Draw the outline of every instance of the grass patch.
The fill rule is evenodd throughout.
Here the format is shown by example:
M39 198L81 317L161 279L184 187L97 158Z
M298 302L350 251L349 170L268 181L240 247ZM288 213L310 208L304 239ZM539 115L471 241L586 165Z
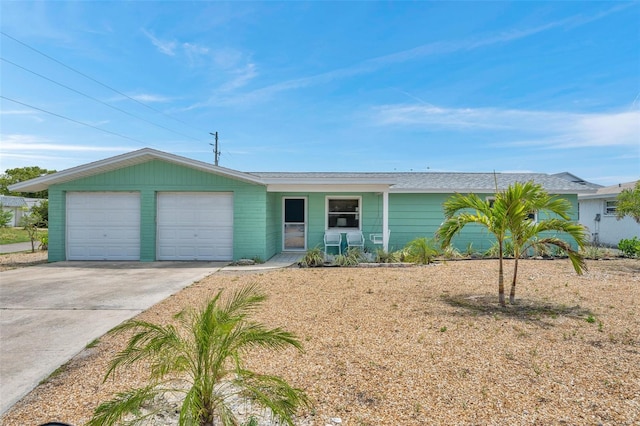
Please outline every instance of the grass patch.
M24 228L18 227L5 227L0 229L0 245L6 244L10 244L24 242L30 242L30 238L28 232ZM36 242L36 247L39 243L39 236L48 231L46 228L38 228L38 238Z
M6 227L4 228L0 228L0 244L8 244L24 242L29 242L30 240L29 236L26 230L22 228L18 227Z
M67 371L70 362L67 362L59 367L55 370L48 376L44 379L42 379L39 383L39 385L41 385L49 382L58 376L62 374Z

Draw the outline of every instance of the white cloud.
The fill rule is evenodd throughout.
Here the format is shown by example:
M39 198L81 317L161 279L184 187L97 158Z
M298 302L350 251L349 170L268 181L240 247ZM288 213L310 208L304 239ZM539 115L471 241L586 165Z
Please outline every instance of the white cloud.
M58 143L33 135L19 134L0 135L0 151L3 156L20 154L24 155L36 151L40 152L44 151L67 152L124 152L136 149L138 147L81 145L63 144Z
M462 132L491 132L500 136L500 140L508 140L507 145L530 146L537 146L562 149L578 147L613 146L638 146L640 139L640 111L629 111L605 113L582 113L485 108L446 108L428 105L386 105L375 109L372 118L373 122L381 126L407 126L427 128L436 130L440 129L455 130Z
M162 53L171 56L175 56L175 51L177 44L175 41L163 41L154 36L153 34L143 28L142 31L149 39L156 48Z
M148 103L161 103L170 102L172 98L161 95L151 94L147 93L142 93L138 94L131 94L129 95L131 98L141 102Z

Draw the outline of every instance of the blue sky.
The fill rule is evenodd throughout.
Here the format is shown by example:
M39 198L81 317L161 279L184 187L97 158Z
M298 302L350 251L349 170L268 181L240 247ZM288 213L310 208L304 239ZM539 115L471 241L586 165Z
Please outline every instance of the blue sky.
M566 171L605 186L640 178L640 2L129 2L1 2L0 66L0 170L31 165L60 170L144 147L149 147L213 163L211 132L219 131L220 165L243 171L526 171L552 173Z

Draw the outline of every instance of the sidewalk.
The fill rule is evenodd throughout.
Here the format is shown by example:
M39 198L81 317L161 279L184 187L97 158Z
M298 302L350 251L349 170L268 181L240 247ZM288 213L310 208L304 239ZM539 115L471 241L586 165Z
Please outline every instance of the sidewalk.
M283 252L278 254L277 254L264 263L251 265L226 266L221 270L228 271L239 271L262 270L266 270L284 268L288 267L300 261L305 253L295 252Z
M23 242L21 243L17 243L0 245L0 254L12 253L26 251L32 251L31 242ZM35 246L37 251L40 243L39 241L36 241Z

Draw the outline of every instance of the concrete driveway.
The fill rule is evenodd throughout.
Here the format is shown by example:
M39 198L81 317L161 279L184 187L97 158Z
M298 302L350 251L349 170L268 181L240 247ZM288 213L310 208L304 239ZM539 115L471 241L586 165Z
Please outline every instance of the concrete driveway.
M56 369L84 349L86 345L119 324L193 283L219 270L225 263L197 262L60 262L0 272L0 415L6 411Z

